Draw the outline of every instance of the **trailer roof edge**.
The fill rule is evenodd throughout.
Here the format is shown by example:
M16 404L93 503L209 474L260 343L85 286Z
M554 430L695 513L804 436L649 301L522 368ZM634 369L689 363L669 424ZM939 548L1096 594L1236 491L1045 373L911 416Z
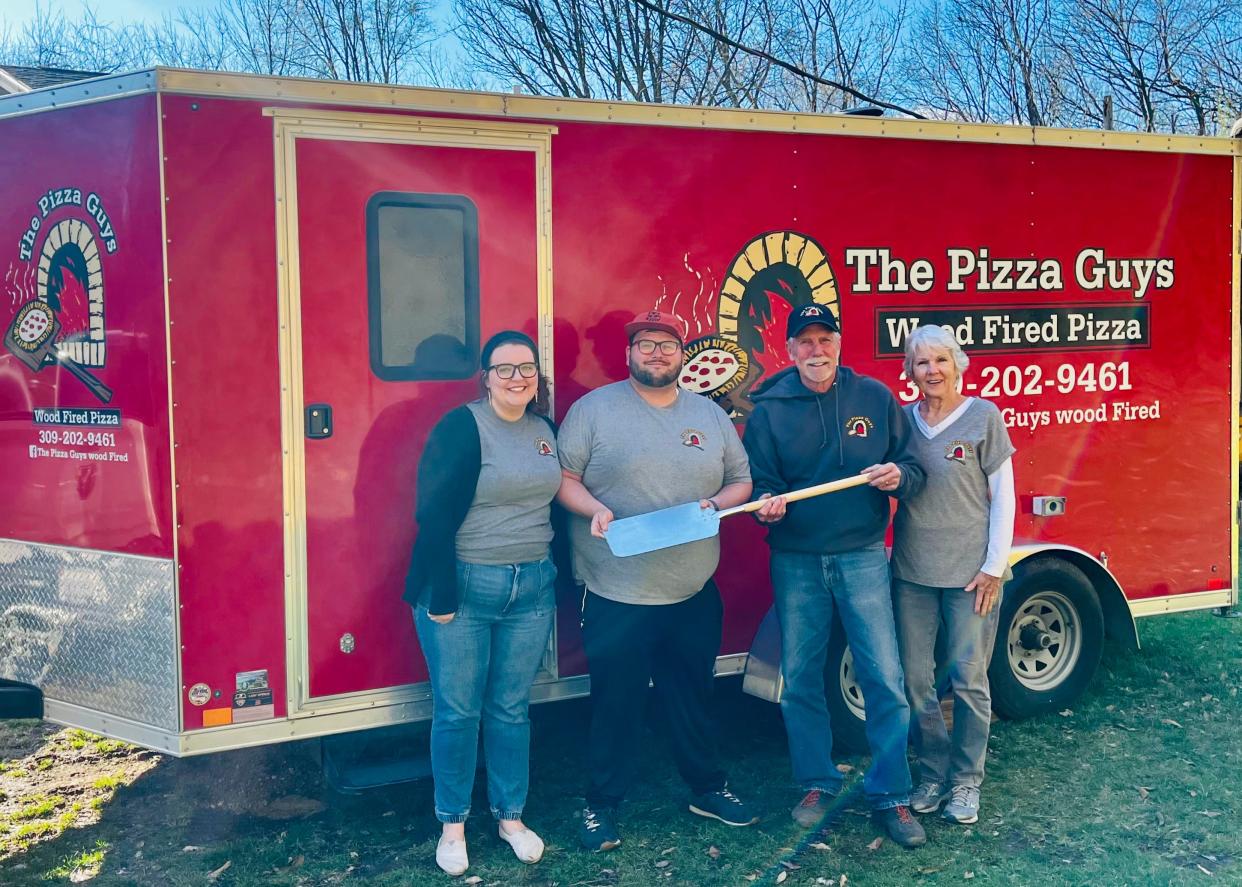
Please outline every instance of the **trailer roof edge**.
M358 83L156 67L159 91L167 93L295 103L311 103L519 119L564 120L645 125L879 137L884 136L922 140L959 141L1215 155L1242 154L1242 146L1225 137L1157 134L1121 131L1085 130L897 118L685 106L466 91L428 87Z
M0 119L103 101L156 91L157 85L157 69L146 69L137 71L102 76L0 97Z

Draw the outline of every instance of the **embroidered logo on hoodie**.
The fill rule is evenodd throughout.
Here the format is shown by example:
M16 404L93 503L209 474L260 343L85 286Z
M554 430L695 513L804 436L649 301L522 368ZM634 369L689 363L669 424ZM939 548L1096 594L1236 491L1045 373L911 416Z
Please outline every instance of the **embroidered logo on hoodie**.
M538 437L535 442L537 453L542 456L555 456L555 453L551 445L548 440L542 437Z
M849 418L846 424L847 434L854 437L865 438L869 436L869 432L874 428L874 424L870 418L863 416L857 416Z
M681 434L682 441L684 446L697 448L703 451L703 443L704 437L702 432L692 429L686 429Z

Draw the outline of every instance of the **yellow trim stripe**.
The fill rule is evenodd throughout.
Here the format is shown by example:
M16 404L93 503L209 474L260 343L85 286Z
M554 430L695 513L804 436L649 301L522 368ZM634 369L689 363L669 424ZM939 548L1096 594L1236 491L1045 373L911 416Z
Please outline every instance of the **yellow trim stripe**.
M533 120L603 122L664 126L881 137L1073 147L1198 154L1239 155L1242 146L1227 138L1094 130L1083 130L821 114L651 104L475 92L417 87L347 83L312 79L202 72L169 68L157 68L158 89L168 93L229 98L366 107Z

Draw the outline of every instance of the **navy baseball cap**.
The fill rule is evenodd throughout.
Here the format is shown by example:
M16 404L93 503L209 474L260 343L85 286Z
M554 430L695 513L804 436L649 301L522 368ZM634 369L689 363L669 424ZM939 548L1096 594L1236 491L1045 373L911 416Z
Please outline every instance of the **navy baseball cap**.
M834 332L840 332L839 324L835 315L829 307L817 304L809 304L802 307L790 314L787 323L787 338L794 338L807 327L814 324L820 324Z

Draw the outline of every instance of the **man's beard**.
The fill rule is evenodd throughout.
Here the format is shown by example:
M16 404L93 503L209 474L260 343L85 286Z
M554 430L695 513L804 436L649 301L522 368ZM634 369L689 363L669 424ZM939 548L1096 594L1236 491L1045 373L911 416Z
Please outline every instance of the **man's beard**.
M648 387L655 388L663 388L675 383L681 368L674 364L663 370L656 368L648 368L631 359L629 366L631 376L638 382Z

